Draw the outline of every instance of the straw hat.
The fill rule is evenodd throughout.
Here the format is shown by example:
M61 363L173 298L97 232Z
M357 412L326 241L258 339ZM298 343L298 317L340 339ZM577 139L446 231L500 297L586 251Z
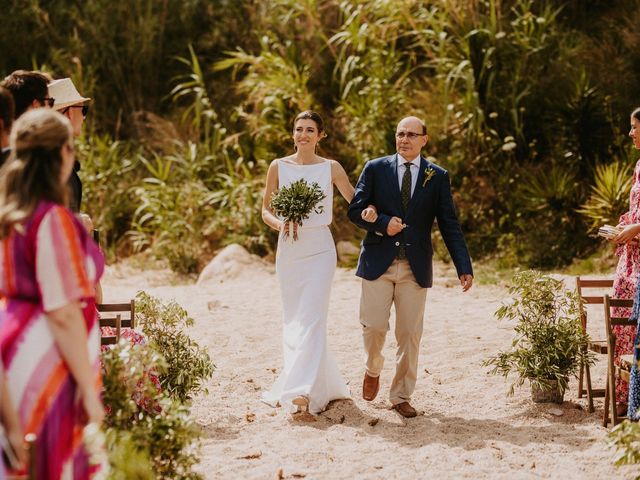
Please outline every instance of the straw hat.
M64 79L55 80L48 84L48 95L56 100L55 101L53 108L58 111L72 105L82 104L92 99L81 96L70 78L62 78Z

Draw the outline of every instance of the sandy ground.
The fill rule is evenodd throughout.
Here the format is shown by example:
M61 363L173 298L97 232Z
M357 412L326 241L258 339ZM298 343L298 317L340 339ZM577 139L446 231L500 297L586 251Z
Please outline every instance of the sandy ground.
M142 289L165 300L176 299L197 321L191 336L208 348L217 368L208 386L209 394L194 399L193 413L204 433L199 470L208 479L272 479L276 478L343 479L484 478L509 479L557 478L572 479L630 478L640 473L637 467L615 468L612 463L614 453L606 445L607 430L601 426L602 400L597 398L595 414L586 412L586 399L577 399L577 382L573 379L562 406L532 403L528 386L518 389L513 397L506 397L508 385L502 377L488 376L481 360L510 345L512 325L495 321L493 313L506 296L506 289L497 286L477 284L464 295L457 284L454 271L442 264L436 266L435 284L428 294L417 387L412 404L423 414L408 421L389 409L388 390L394 366L395 342L391 331L385 350L386 361L379 397L370 404L361 399L363 357L357 311L360 285L352 270L338 269L334 279L328 328L329 344L350 387L354 401L336 401L312 423L295 422L281 409L274 409L260 402L260 392L271 385L281 367L280 298L273 267L257 260L203 285L181 282L166 271L137 269L125 263L108 268L104 281L105 301L126 300ZM604 361L595 370L594 383L604 382Z

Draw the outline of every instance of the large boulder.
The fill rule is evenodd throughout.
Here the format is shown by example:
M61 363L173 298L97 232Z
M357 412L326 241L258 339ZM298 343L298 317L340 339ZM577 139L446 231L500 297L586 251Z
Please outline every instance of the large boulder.
M257 268L261 270L265 268L265 262L259 257L248 252L245 248L238 244L231 244L219 252L205 267L200 274L197 281L197 285L211 284L234 278L238 276L242 273L251 271Z

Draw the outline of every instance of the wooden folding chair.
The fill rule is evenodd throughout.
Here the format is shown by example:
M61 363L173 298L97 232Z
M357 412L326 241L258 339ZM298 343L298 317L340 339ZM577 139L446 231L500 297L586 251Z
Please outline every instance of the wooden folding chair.
M135 300L132 300L128 303L119 303L97 304L97 308L100 313L100 327L112 327L116 329L116 334L111 336L102 336L101 341L102 345L108 345L117 343L120 338L121 328L135 328Z
M579 275L576 278L576 291L580 301L580 314L583 331L587 333L587 312L586 305L600 305L604 304L604 294L594 295L595 292L590 292L592 295L585 295L584 289L606 289L610 290L613 286L613 279L582 279ZM578 387L578 398L581 398L586 391L588 402L588 410L590 413L594 412L593 398L605 396L605 388L596 389L592 388L591 373L589 365L583 363L580 368ZM599 354L607 355L607 339L603 340L591 340L588 342L587 349ZM586 389L583 387L586 382Z
M607 426L610 419L615 427L625 416L618 416L615 389L616 378L622 374L623 378L629 378L628 373L624 374L620 373L624 371L629 372L631 369L624 366L625 362L621 362L623 366L618 366L614 364L614 355L616 343L616 336L613 330L613 326L636 326L636 321L629 318L629 316L618 317L612 316L611 308L633 308L633 300L629 299L619 299L611 298L605 294L604 301L605 325L607 337L608 357L607 380L605 395L605 401L603 417L603 426ZM611 411L611 416L609 416L609 408ZM630 368L630 362L627 363Z

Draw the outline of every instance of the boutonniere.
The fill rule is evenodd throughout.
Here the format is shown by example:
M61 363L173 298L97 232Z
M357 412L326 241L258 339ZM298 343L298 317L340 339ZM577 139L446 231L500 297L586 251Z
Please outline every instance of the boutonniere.
M431 167L427 167L424 172L425 177L423 182L422 187L425 187L426 185L436 173L434 169Z

